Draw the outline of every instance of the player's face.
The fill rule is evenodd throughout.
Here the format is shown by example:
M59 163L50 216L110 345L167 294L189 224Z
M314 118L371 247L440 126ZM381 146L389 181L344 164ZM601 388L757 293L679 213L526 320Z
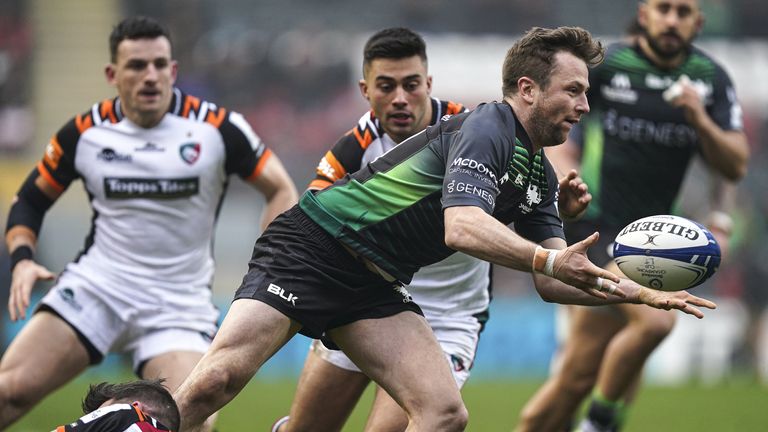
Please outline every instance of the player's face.
M638 20L644 32L643 36L654 53L662 59L672 59L682 54L690 45L701 27L703 20L698 8L698 2L694 0L650 0L640 4L638 12Z
M121 101L121 107L125 115L132 121L143 127L151 127L159 123L169 107L172 95L172 87L175 81L177 73L177 63L171 59L171 46L167 38L161 37L152 39L146 38L132 40L128 39L121 41L117 49L116 62L107 66L106 74L109 82L116 87Z
M418 55L406 58L396 59L379 58L372 61L366 71L365 77L359 84L364 97L368 100L374 114L380 121L384 130L394 141L398 143L426 128L431 120L431 77L427 75L427 66Z
M589 86L588 79L588 70L585 62L569 52L561 51L554 56L556 64L546 88L539 87L531 109L529 132L533 141L542 147L558 145L564 142L573 126L578 123L582 115L589 112L589 106L586 95Z

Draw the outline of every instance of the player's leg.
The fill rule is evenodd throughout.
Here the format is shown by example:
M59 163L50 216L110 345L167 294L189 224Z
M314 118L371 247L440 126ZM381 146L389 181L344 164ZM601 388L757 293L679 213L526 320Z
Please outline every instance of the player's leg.
M469 378L472 359L476 352L481 324L475 316L458 316L447 319L436 318L433 313L429 315L433 317L429 322L443 352L443 357L450 368L457 386L460 390ZM377 387L373 405L367 421L366 430L381 432L402 432L408 426L408 418L404 410L381 387Z
M617 430L621 427L622 419L626 410L625 400L631 400L634 396L645 362L653 351L673 329L677 313L636 305L624 304L618 306L627 317L628 323L612 340L606 350L589 409L588 416L585 421L607 430Z
M377 386L374 401L365 428L366 431L386 432L402 432L408 427L408 417L402 407L385 391L381 387Z
M384 318L360 320L328 331L332 338L362 370L392 396L407 414L409 421L407 431L423 430L460 431L466 427L467 413L455 381L452 377L448 363L443 360L444 355L425 319L414 312L406 311Z
M521 413L517 431L561 431L568 428L583 399L589 394L596 381L603 353L613 337L624 324L623 318L611 307L590 307L570 306L569 311L570 327L567 339L562 347L559 370L551 376L526 404Z
M23 415L47 395L75 377L88 367L90 363L89 353L83 345L72 327L55 314L43 311L35 314L13 340L0 361L0 429L4 429L10 424Z
M244 299L237 299L232 304L209 350L174 394L182 416L183 431L199 431L205 419L222 407L237 395L263 364L267 360L298 332L300 325L269 305L258 300Z
M300 376L288 419L276 431L283 432L340 431L369 383L370 379L364 374L340 351L331 350L323 346L320 341L315 340L310 349Z
M136 342L141 345L136 351L134 368L138 370L138 375L144 379L163 379L166 387L172 392L176 391L202 357L210 344L209 340L195 331L178 329L170 329L153 332ZM212 430L217 415L213 414L206 422L205 430Z

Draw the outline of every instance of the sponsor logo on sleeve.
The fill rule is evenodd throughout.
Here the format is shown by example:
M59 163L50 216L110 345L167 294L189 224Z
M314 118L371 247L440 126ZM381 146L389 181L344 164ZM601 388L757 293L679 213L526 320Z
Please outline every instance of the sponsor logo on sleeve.
M199 194L199 177L194 177L161 179L139 178L124 178L108 177L104 179L104 186L105 196L110 199L132 199L137 198L160 199L171 199L189 197Z
M470 175L490 185L497 186L498 182L497 178L494 172L486 165L473 159L457 157L453 162L449 171L451 173L459 172Z
M447 191L449 194L460 193L477 196L492 206L495 206L495 196L486 190L470 183L460 182L461 181L451 180L446 186Z
M51 169L56 170L60 161L63 151L59 145L52 139L47 145L45 150L44 161Z

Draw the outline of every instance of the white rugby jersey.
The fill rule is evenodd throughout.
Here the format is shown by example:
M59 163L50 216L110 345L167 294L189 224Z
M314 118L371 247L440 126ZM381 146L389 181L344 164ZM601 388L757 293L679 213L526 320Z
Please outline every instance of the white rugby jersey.
M421 269L413 277L408 289L414 300L422 309L431 324L439 323L440 327L447 326L460 325L456 317L476 316L481 323L485 323L490 297L490 264L486 262L462 253L456 253L444 260ZM315 179L310 183L310 187L322 189L349 173L357 171L396 145L394 141L385 133L373 112L369 111L362 116L355 127L346 134L327 152L318 165ZM453 115L467 110L460 104L448 101L442 101L433 97L431 101L432 105L432 117L429 125L436 124L444 115Z
M208 289L212 281L214 266L212 252L214 226L230 173L246 179L256 178L271 154L240 114L175 90L169 111L157 126L147 129L138 126L122 115L119 98L103 101L94 105L91 110L74 118L53 136L36 170L51 185L62 192L74 179L82 179L94 213L91 230L82 253L66 270L86 276L95 274L110 281L110 288L124 290L130 299L147 300L177 293L174 304L197 303L210 299ZM203 294L195 299L189 294Z

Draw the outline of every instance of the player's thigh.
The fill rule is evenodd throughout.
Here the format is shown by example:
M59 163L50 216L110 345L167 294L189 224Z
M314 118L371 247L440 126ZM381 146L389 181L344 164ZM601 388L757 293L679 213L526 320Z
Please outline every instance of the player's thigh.
M14 397L20 397L36 399L42 397L75 377L89 366L90 360L88 352L79 339L74 329L59 317L48 312L35 313L6 350L0 362L0 385L3 391L10 391Z
M626 322L620 311L612 306L591 307L585 306L570 306L569 311L569 329L560 361L561 376L568 377L574 377L595 376L599 369L602 357L612 338L622 329Z
M297 333L300 328L299 324L271 306L258 300L244 299L236 299L231 305L223 322L204 358L216 357L216 361L245 374L250 378L261 366L265 362Z
M203 352L187 351L173 351L161 354L147 361L141 371L141 377L145 379L163 379L166 387L172 392L176 390L191 372L202 357Z
M408 425L408 418L403 409L393 400L389 394L380 387L377 387L375 397L365 429L366 431L377 432L401 432L405 430Z
M402 406L407 410L437 405L454 407L463 406L457 385L444 358L444 354L426 321L422 316L410 311L406 311L384 318L360 320L332 330L328 333L362 371L382 387Z
M617 304L616 306L627 319L627 325L637 329L642 332L649 341L659 341L664 339L673 329L677 319L677 314L675 310L670 311L661 309L652 308L645 305L629 304Z
M312 431L337 431L341 429L370 381L368 377L358 370L350 370L339 366L328 360L328 356L344 356L340 351L331 351L324 347L316 340L309 352L299 379L296 392L290 411L290 419L287 425L281 431L289 432ZM318 351L326 352L321 355Z

